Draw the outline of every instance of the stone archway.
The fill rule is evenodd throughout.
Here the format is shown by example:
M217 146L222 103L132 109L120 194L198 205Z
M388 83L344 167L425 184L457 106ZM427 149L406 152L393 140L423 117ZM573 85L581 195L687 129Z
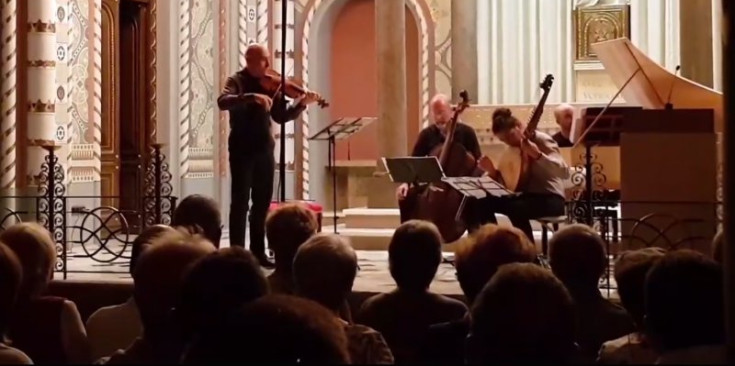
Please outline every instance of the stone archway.
M296 74L303 80L305 84L313 87L318 83L325 84L324 75L315 75L312 60L308 57L331 41L328 36L318 36L320 30L330 26L333 22L335 16L348 0L327 1L323 0L308 0L301 12L302 16L296 28L296 40L301 39L301 43L296 45L296 51L297 59L295 65ZM435 81L430 65L434 65L434 24L429 6L425 0L407 0L408 7L418 23L420 41L420 69L419 88L421 117L419 121L422 125L429 117L429 101L435 89ZM310 120L319 120L320 111L311 111L302 116L296 132L296 150L297 183L296 192L304 199L308 199L312 196L310 187L312 182L310 174L310 153L313 152L307 139L316 129L310 125ZM322 93L328 94L324 85L316 85ZM321 68L329 68L322 63ZM314 183L318 184L319 179L315 179ZM321 159L312 159L316 162ZM318 178L316 173L314 178Z

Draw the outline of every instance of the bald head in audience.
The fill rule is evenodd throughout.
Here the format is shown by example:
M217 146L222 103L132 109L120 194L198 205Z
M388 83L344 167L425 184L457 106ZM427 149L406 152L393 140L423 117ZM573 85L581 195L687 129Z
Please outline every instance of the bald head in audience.
M202 230L203 234L215 247L219 248L222 229L222 225L221 214L219 210L217 202L213 199L204 195L194 194L186 197L178 204L174 212L171 225L175 227L198 227Z
M572 358L576 350L574 342L574 331L575 319L572 299L563 284L549 271L539 266L528 263L512 263L500 267L497 272L477 297L472 308L472 321L471 332L467 340L467 360L469 364L508 363L565 363Z
M144 328L144 334L159 331L161 326L165 325L170 316L170 311L179 297L180 292L186 272L195 262L216 250L212 243L200 236L176 232L165 235L154 241L152 245L144 250L137 263L133 274L134 282L134 296L139 309Z
M483 226L457 248L455 262L458 281L470 305L477 295L501 265L512 263L530 263L536 259L536 250L522 231L513 227L504 227L492 224Z
M351 291L357 272L357 256L347 239L341 236L332 234L318 234L310 239L299 248L294 259L293 270L297 292L301 295L316 301L333 311L338 311Z

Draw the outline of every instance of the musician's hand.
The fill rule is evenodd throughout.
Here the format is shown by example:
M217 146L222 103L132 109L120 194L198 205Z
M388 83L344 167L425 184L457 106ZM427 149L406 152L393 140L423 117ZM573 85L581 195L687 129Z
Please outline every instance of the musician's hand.
M310 104L317 102L321 97L319 94L311 91L307 91L304 95L304 96L301 102L303 105L307 106Z
M269 112L272 106L273 100L268 96L263 94L255 93L249 93L241 95L241 100L248 102L253 102L262 106Z
M535 159L539 159L542 155L542 153L537 144L530 140L523 140L521 143L521 150L532 159L537 160Z
M403 182L396 190L396 197L399 201L403 199L407 196L408 190L408 184L404 183Z
M488 176L492 177L496 177L498 172L491 159L486 156L482 156L478 161L477 163L480 168L487 173Z

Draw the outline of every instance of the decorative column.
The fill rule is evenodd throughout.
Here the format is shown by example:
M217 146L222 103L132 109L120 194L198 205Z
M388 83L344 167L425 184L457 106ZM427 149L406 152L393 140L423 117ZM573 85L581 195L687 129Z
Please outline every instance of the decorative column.
M274 70L280 73L282 72L282 63L285 58L286 76L294 76L294 47L295 43L294 34L295 27L294 22L295 17L294 0L277 0L273 2L272 12L273 22L272 47L273 63L271 66ZM285 160L286 182L281 182L285 187L285 192L286 198L294 198L294 162L295 158L294 153L295 122L286 123L283 130L279 124L273 124L273 131L276 142L276 147L274 151L276 164L280 163L281 140L281 130L285 132ZM282 45L282 33L284 26L286 29L286 46L284 51ZM283 1L286 1L287 11L287 19L283 19L282 12ZM279 197L281 191L275 191L275 197ZM281 168L277 165L277 172ZM276 182L280 178L276 177Z
M456 102L458 101L458 94L463 90L467 91L471 99L477 102L478 84L478 54L477 31L477 1L471 0L452 0L451 7L451 39L452 43L451 52L451 66L454 71L452 74L452 82L451 99ZM446 93L449 91L438 91Z
M2 62L0 92L3 97L0 103L0 132L3 136L0 140L0 192L11 195L17 186L16 161L16 139L17 107L18 95L16 74L18 65L17 60L18 51L17 36L17 16L18 0L9 0L2 3L2 48L0 54Z
M69 61L71 56L69 52L71 41L71 21L70 0L57 0L57 5L55 13L56 17L56 56L57 56L55 73L57 82L56 93L57 99L55 107L56 130L54 135L56 144L61 144L61 148L58 152L59 159L59 163L63 170L65 179L64 184L68 184L70 181L69 169L72 162L72 144L73 140L72 131L72 121L71 111L72 107L71 98L73 92L72 73Z
M395 0L375 1L376 15L377 49L378 65L378 134L379 138L378 143L380 157L396 157L406 155L406 142L407 138L406 125L407 105L406 76L405 26L406 8L405 1ZM383 163L378 163L379 169L384 170Z
M55 110L56 98L56 49L57 45L55 20L57 8L55 0L36 0L27 2L27 73L25 77L27 88L27 118L26 135L27 142L26 169L28 186L37 186L35 178L39 174L46 152L40 145L54 141L56 132Z
M680 10L679 14L680 26L680 41L681 75L684 77L709 87L713 87L713 59L712 4L711 0L679 0Z

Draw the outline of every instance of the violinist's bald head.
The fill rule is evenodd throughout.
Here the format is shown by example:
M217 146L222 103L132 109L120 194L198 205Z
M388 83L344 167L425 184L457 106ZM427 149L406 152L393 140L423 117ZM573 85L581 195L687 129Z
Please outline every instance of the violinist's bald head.
M253 76L258 77L262 76L269 67L269 63L270 53L266 47L262 45L258 44L253 44L247 47L245 54L246 64L246 70Z

